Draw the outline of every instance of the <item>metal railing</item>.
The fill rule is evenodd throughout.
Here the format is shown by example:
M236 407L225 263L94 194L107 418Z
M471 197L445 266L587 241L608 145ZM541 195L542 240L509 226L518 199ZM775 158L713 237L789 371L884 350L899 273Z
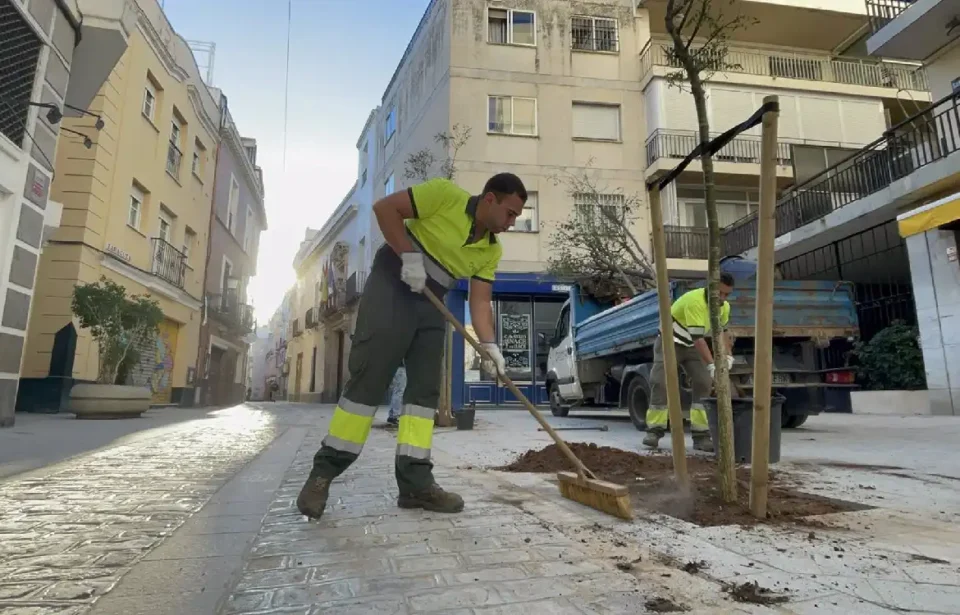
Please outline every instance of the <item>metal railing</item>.
M699 143L698 133L690 130L658 129L646 140L646 163L649 168L657 159L684 159ZM716 154L712 158L719 162L733 162L759 164L761 156L761 141L760 137L741 136L735 138ZM780 141L777 146L777 164L783 166L791 164L792 158L790 143Z
M241 303L233 293L223 294L207 294L207 309L211 316L228 325L238 329L245 333L251 331L254 325L253 306Z
M915 3L915 0L866 0L866 8L872 30L875 33Z
M577 50L612 52L619 52L619 39L617 22L612 19L585 17L572 17L572 49Z
M181 289L184 287L186 266L187 260L185 255L163 239L158 237L152 239L153 253L152 274Z
M926 110L907 119L885 132L883 136L840 163L831 167L781 195L776 210L776 228L778 236L787 233L826 216L830 213L881 190L927 165L942 159L960 150L960 93L954 93L940 100ZM755 213L738 221L724 229L724 255L739 254L756 246L758 222Z
M664 225L664 232L667 258L700 259L708 259L709 241L708 229L700 227L689 227L670 225Z
M166 171L175 178L179 179L180 168L182 159L182 153L176 144L171 141L168 145L168 152L166 164Z
M26 123L29 116L29 103L32 95L42 43L32 28L12 2L0 2L0 124L0 132L18 146L27 149L23 142L26 134Z
M722 72L854 85L928 91L929 87L926 74L922 68L863 59L842 59L816 55L742 48L730 48L724 61L726 65ZM680 65L670 54L671 42L654 39L648 42L641 54L641 80L655 65L680 70Z

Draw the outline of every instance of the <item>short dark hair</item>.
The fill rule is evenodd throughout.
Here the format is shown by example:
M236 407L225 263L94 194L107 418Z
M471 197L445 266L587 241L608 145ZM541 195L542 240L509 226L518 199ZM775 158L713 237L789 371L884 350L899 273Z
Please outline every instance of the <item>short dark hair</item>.
M733 289L735 285L735 280L733 275L728 272L722 272L720 276L720 283Z
M507 195L517 195L523 203L527 203L528 194L524 185L518 176L511 173L500 173L491 177L486 183L483 189L483 195L491 192L495 194L498 200Z

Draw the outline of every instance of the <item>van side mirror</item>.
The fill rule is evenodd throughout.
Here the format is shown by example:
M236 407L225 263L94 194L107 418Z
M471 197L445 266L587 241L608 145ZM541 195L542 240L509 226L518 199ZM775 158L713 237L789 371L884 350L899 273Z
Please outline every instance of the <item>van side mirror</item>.
M543 346L548 345L549 340L545 332L538 332L537 337L538 345Z

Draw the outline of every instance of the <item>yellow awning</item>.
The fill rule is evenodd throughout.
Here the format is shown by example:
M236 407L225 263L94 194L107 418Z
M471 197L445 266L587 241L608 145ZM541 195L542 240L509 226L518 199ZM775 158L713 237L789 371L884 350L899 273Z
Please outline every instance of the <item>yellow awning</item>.
M955 194L898 216L898 222L899 232L902 237L907 237L933 229L955 221L960 220L960 194Z

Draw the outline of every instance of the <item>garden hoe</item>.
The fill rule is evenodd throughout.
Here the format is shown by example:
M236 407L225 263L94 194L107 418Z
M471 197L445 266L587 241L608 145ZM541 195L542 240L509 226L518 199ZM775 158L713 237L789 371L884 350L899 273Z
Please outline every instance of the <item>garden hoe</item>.
M557 472L562 496L609 514L628 520L633 518L628 489L623 485L599 480L594 473L584 466L564 441L546 421L542 415L509 378L501 373L500 377L510 391L526 408L540 424L543 430L550 434L557 446L576 468L576 472ZM461 336L485 359L489 358L486 352L448 309L429 289L425 288L422 292Z

